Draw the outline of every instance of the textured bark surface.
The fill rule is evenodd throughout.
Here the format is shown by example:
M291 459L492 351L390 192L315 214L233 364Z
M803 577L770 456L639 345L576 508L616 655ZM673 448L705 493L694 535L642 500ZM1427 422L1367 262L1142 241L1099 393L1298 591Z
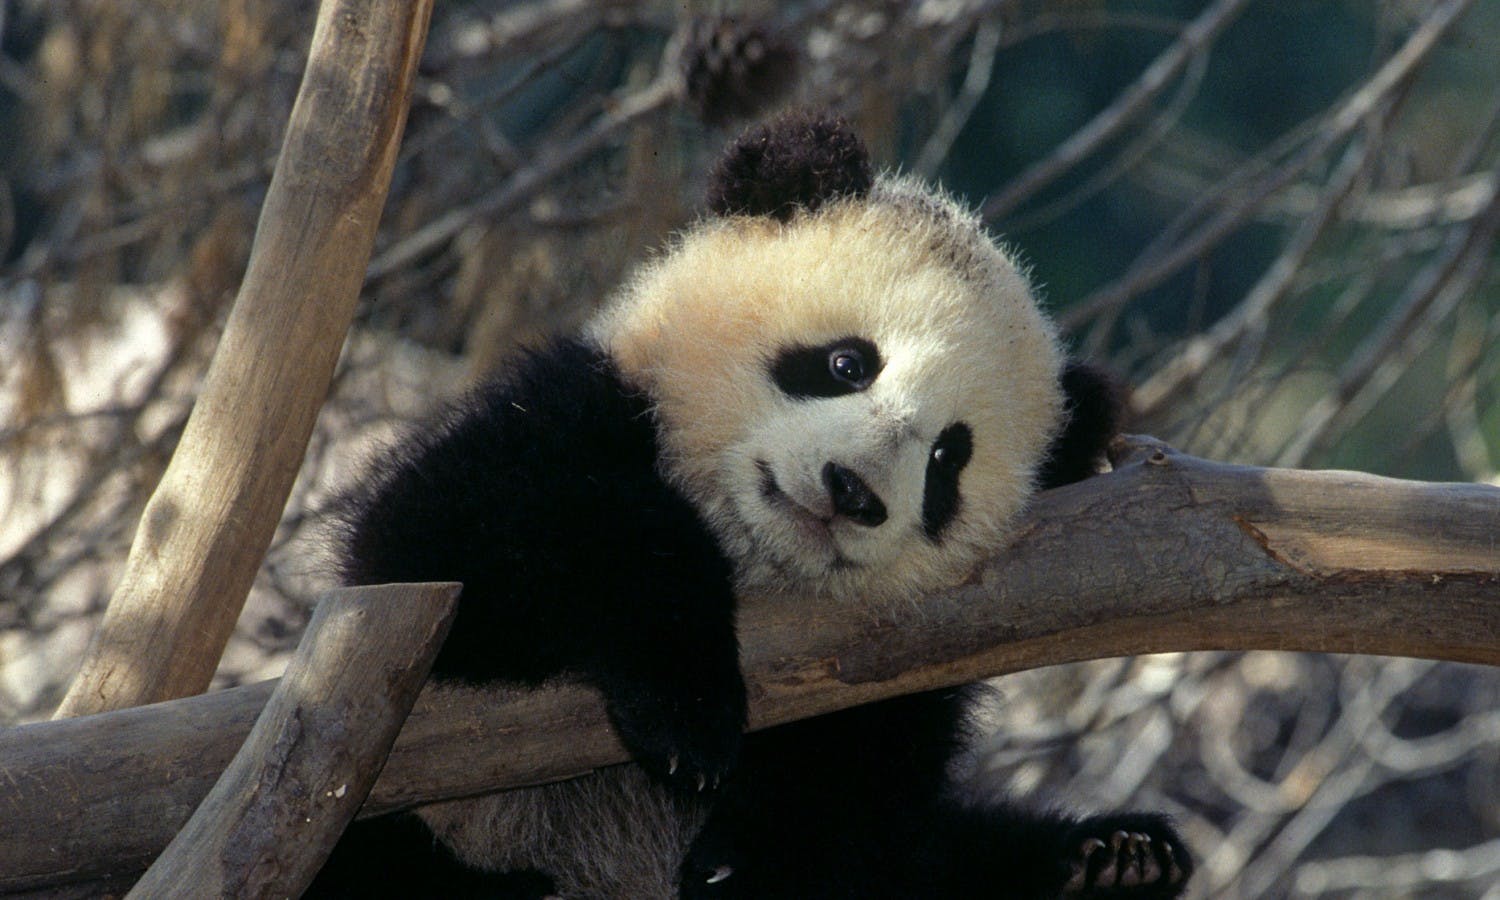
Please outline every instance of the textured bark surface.
M321 599L292 660L240 750L195 812L130 893L130 897L278 898L299 896L314 877L344 829L361 806L421 688L456 612L460 584L445 583L389 585L334 590Z
M260 219L247 272L177 450L142 515L123 576L57 717L82 715L199 693L208 685L276 526L332 376L357 299L387 191L431 10L431 0L325 0L320 9L308 64Z
M750 689L752 727L759 728L877 699L1061 662L1148 652L1205 649L1288 649L1402 655L1500 665L1500 489L1480 485L1416 483L1345 472L1310 472L1231 466L1185 457L1142 438L1121 446L1116 472L1039 496L1014 542L957 588L921 599L883 619L848 604L746 600L740 617L743 663ZM0 890L57 884L141 867L175 833L242 741L271 688L259 685L150 707L0 731L0 799L8 834L0 844ZM502 692L479 702L461 692L428 690L419 698L361 814L502 788L559 779L625 759L594 691L560 684L543 690Z

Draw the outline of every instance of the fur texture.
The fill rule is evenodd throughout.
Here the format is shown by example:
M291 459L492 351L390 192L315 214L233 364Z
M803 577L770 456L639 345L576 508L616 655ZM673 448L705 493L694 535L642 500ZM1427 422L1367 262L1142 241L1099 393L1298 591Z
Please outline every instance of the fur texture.
M925 589L960 580L980 556L1003 544L1011 522L1033 491L1034 479L1061 418L1063 398L1057 375L1064 358L1013 259L986 237L973 216L909 179L881 178L866 198L836 197L786 223L748 215L715 220L693 231L641 273L591 331L632 385L654 399L663 443L662 470L703 514L736 568L741 592L798 594L811 590L873 604L904 603ZM884 367L866 390L816 402L786 395L766 374L767 365L783 347L824 345L853 335L877 347ZM913 539L921 519L928 455L942 430L961 420L972 430L976 451L963 472L963 510L938 541ZM820 471L829 459L856 470L888 508L890 521L874 529L829 514ZM825 527L763 500L761 463L768 464L779 486Z
M350 502L345 578L351 582L462 580L460 613L433 671L445 691L573 677L598 687L634 762L575 781L434 806L353 826L314 887L313 896L892 898L999 896L1010 898L1172 898L1192 868L1182 843L1161 816L1035 813L963 789L951 776L968 743L975 688L919 694L741 737L746 705L732 623L736 590L790 603L814 592L868 605L876 615L961 578L1006 539L1033 489L1085 478L1100 466L1120 408L1105 377L1068 363L1014 261L954 202L908 179L870 176L864 150L840 122L796 117L751 132L732 147L714 179L710 204L720 215L698 225L641 271L583 337L547 347L382 458Z
M766 216L785 223L798 211L812 212L833 198L858 198L868 192L873 182L873 169L863 146L842 121L792 113L770 124L753 127L733 143L717 165L711 180L707 206L716 215Z

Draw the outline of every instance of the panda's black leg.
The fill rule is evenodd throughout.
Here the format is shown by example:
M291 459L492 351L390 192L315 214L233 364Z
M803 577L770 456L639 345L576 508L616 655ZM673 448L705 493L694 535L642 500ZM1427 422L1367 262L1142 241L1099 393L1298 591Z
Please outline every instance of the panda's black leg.
M734 898L777 897L779 892L767 882L766 865L779 862L777 874L783 877L783 883L800 881L794 877L788 877L797 866L793 853L777 853L775 843L767 828L779 815L772 806L757 808L751 801L757 790L742 780L740 772L730 778L721 796L715 799L713 811L691 846L679 873L679 895L682 900L730 900ZM801 846L792 849L805 850L808 842L793 834L791 839ZM796 822L784 822L788 828L797 829ZM785 815L792 815L794 810L784 809Z
M482 900L544 900L557 894L552 877L537 871L491 872L468 867L434 837L422 821L410 813L398 813L351 823L303 897L319 900L401 900L413 897L437 897Z
M926 846L935 825L951 746L952 718L962 707L964 693L948 691L897 699L762 731L747 737L742 765L732 774L685 859L679 876L683 900L718 898L855 898L879 900L963 895L924 892L933 869Z
M1094 816L1081 822L1064 838L1064 855L1068 857L1069 874L1063 885L1062 896L1069 898L1172 898L1181 893L1192 870L1192 861L1181 840L1163 817L1143 814Z
M1109 814L1078 819L998 807L953 809L946 832L951 855L937 863L949 881L945 889L954 895L1059 898L1067 900L1169 900L1182 894L1193 868L1192 861L1184 843L1164 816L1137 813Z

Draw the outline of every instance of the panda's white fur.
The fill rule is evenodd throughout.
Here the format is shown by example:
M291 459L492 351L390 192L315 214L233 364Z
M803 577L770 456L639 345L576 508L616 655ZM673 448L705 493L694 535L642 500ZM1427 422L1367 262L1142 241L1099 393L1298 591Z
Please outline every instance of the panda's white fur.
M686 233L631 281L590 327L590 333L617 363L626 381L649 396L658 420L664 474L699 508L735 566L742 593L824 594L872 604L877 611L963 579L979 559L999 547L1031 493L1035 471L1061 416L1058 340L1014 258L988 236L972 214L913 179L882 175L865 198L837 201L784 223L764 217L734 216L707 220ZM539 868L553 874L564 897L618 900L672 896L680 861L704 813L703 802L668 791L628 764L567 782L425 807L418 814L467 864L494 869ZM771 356L788 345L814 344L850 335L866 337L880 349L886 367L867 391L811 402L785 397L767 376ZM960 511L935 542L922 531L921 509L928 454L939 432L958 419L971 426L979 451L964 469ZM891 519L877 529L832 517L819 469L832 458L858 472L887 506ZM781 486L804 512L763 496L757 460L769 461Z
M781 222L768 217L734 216L708 221L684 235L670 250L640 272L590 329L626 377L653 400L663 439L663 473L696 504L737 568L740 591L748 593L824 593L875 604L899 603L963 578L979 558L998 547L1032 491L1035 472L1060 421L1062 400L1056 376L1062 361L1054 328L1040 311L1026 279L1010 254L988 237L974 215L913 179L881 176L866 197L832 202L813 214ZM766 375L771 357L786 346L818 344L854 334L877 345L886 365L868 390L813 402L786 397ZM960 512L936 542L922 533L921 512L928 454L941 430L959 419L969 424L980 451L963 471ZM891 518L878 529L833 516L819 470L831 459L853 470L883 499ZM765 498L756 461L767 462L787 497Z

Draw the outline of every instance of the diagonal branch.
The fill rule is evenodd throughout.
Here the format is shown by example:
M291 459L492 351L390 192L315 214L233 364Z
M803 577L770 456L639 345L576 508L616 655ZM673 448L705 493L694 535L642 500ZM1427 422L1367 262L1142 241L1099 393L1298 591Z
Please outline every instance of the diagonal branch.
M75 716L197 693L208 685L276 526L329 384L352 316L390 180L432 5L431 0L325 0L321 6L307 67L260 220L246 275L180 443L143 513L122 577L58 717Z
M457 608L458 583L438 583L346 588L329 592L317 606L296 653L239 752L190 819L128 895L129 899L170 896L191 884L193 895L267 898L297 896L309 885L348 823L360 808L428 673Z

